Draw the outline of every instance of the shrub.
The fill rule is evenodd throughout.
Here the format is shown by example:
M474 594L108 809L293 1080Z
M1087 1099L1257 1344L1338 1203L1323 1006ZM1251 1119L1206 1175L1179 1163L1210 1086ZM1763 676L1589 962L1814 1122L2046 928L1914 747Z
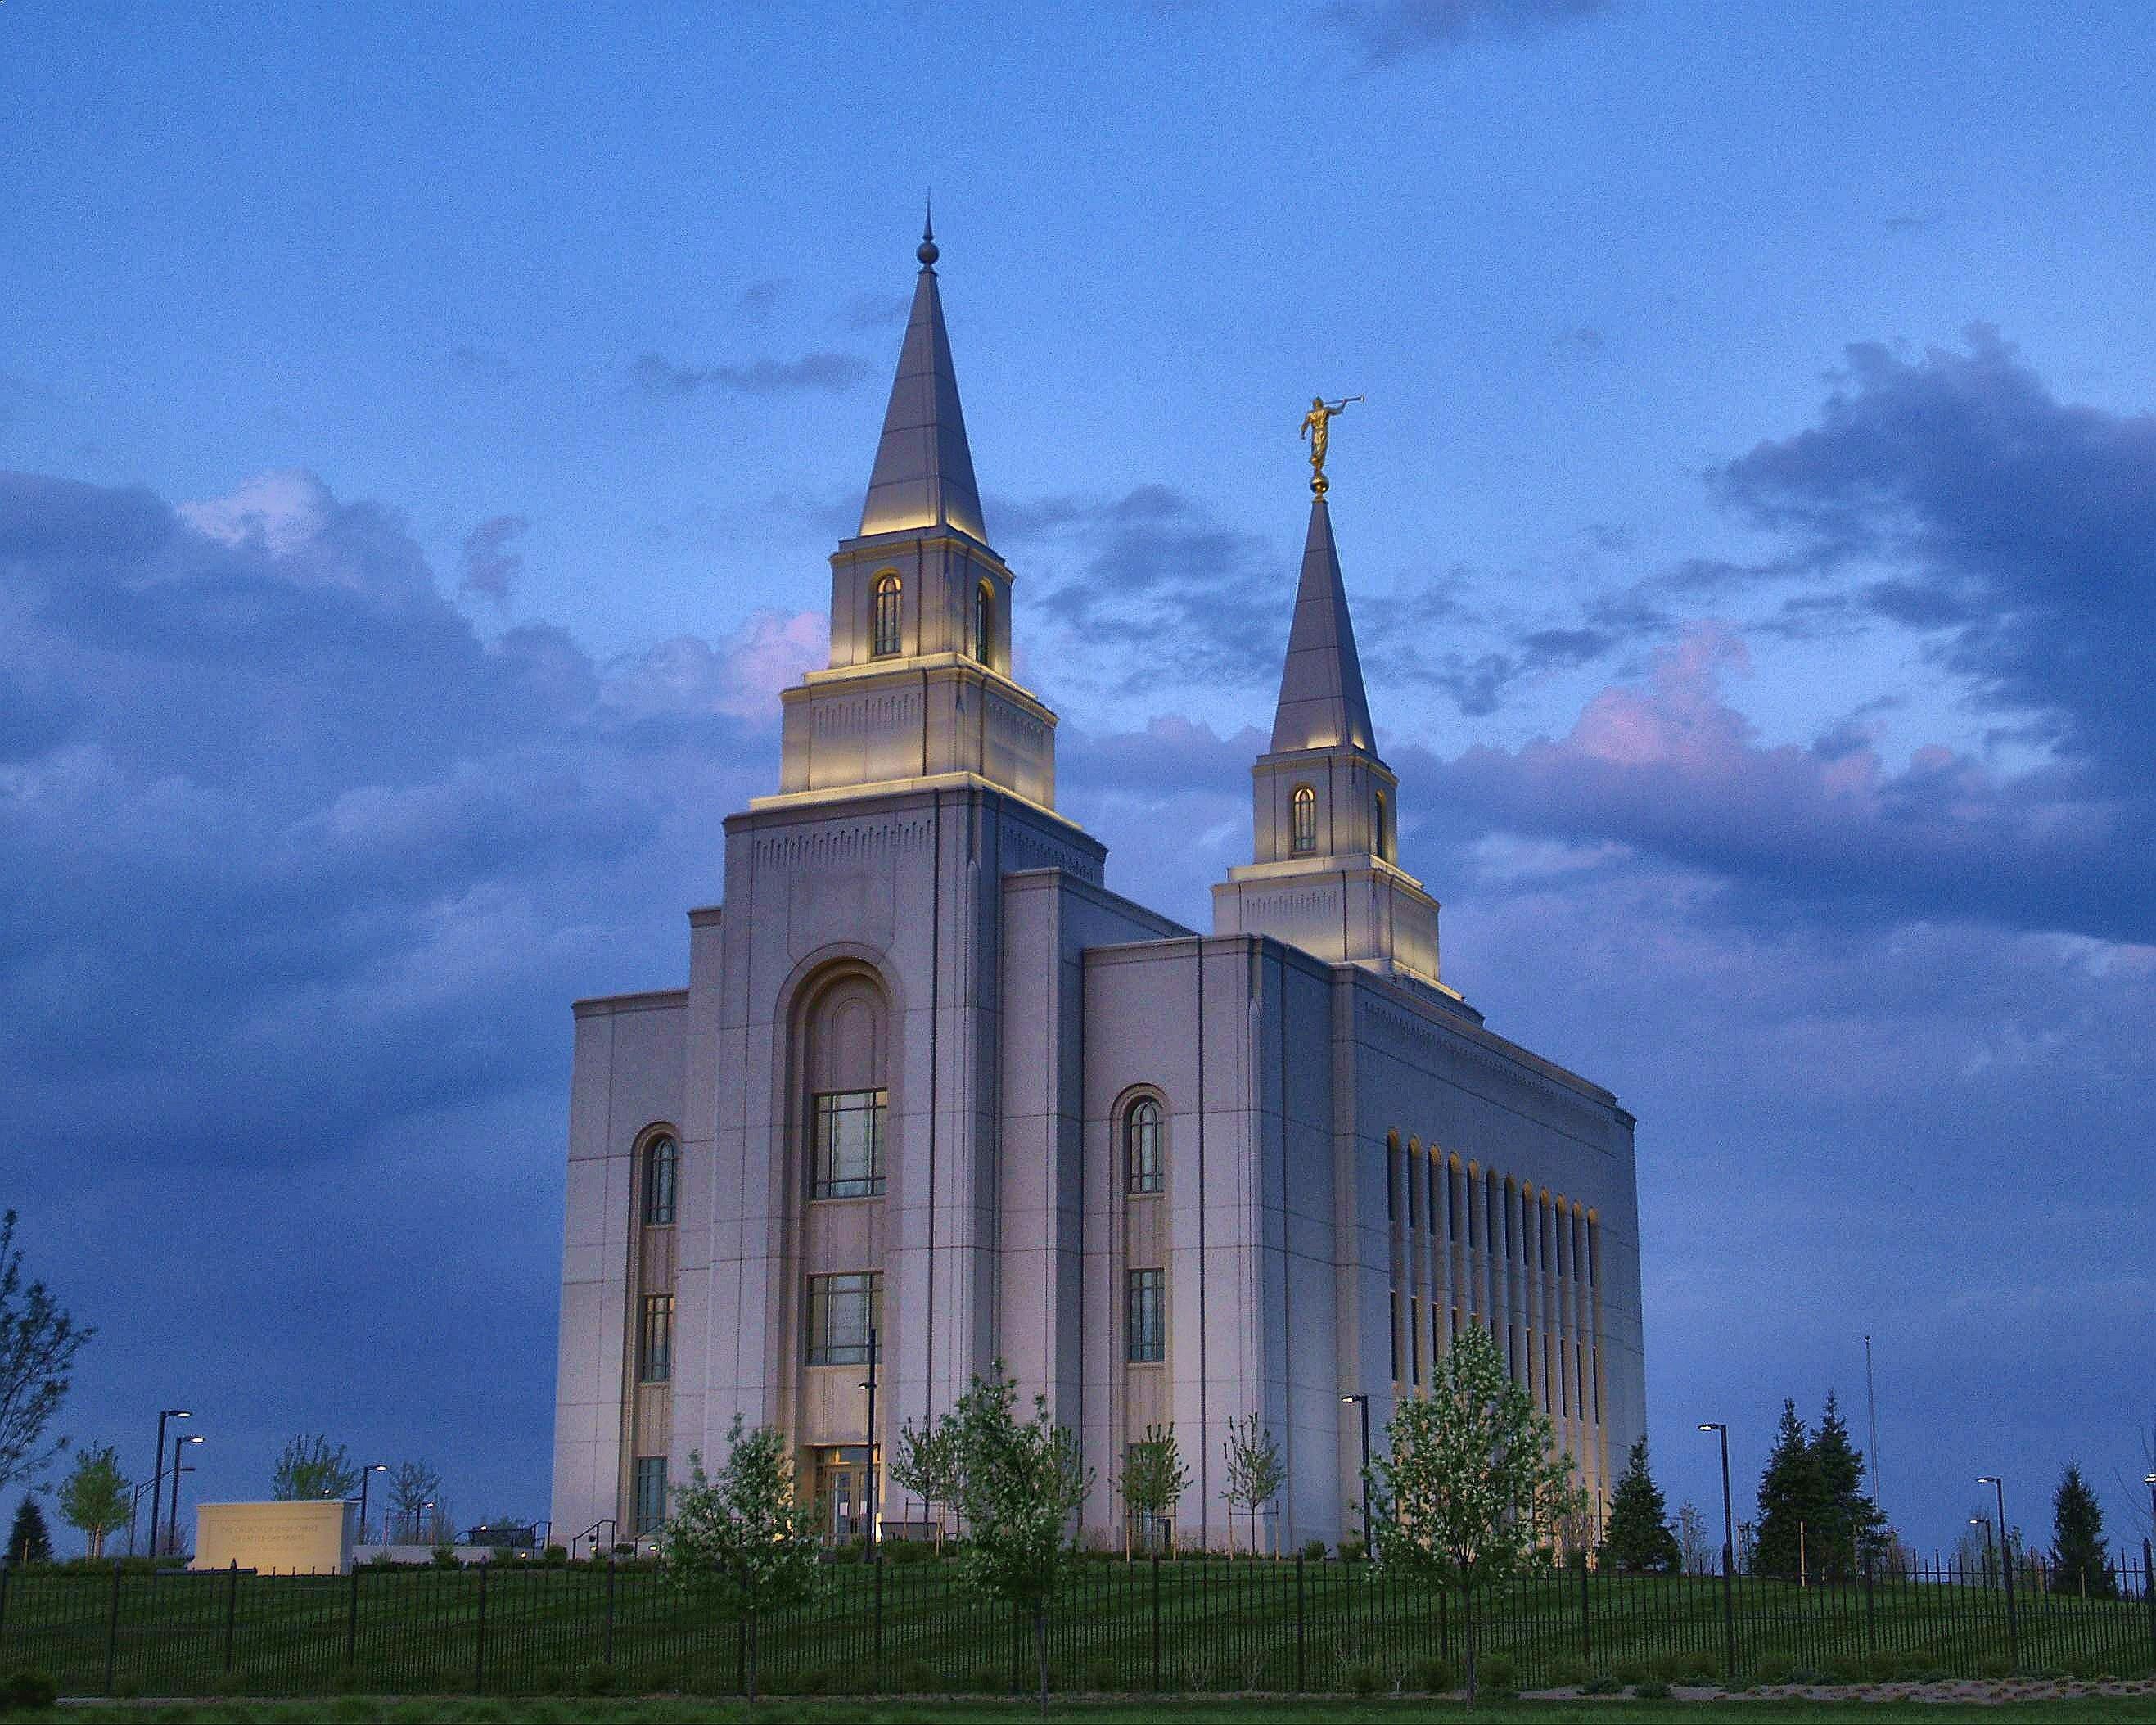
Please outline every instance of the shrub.
M938 1555L933 1544L925 1540L901 1539L884 1542L882 1548L884 1561L902 1564L910 1564L935 1562Z
M1414 1661L1409 1669L1412 1686L1420 1692L1435 1694L1449 1693L1459 1686L1459 1676L1450 1661L1437 1657L1423 1657Z
M1856 1684L1866 1681L1867 1661L1860 1655L1840 1655L1830 1657L1827 1662L1827 1671L1830 1680L1838 1684Z
M1866 1663L1866 1673L1872 1681L1887 1682L1901 1681L1910 1666L1903 1656L1892 1652L1881 1652L1872 1656Z
M1520 1689L1520 1677L1517 1664L1507 1656L1498 1654L1483 1656L1476 1663L1477 1689L1495 1697L1502 1697L1516 1695Z
M361 1676L357 1666L346 1662L339 1666L331 1675L330 1686L331 1692L341 1695L354 1693L362 1687Z
M1549 1686L1555 1687L1583 1687L1593 1679L1594 1672L1584 1661L1577 1660L1558 1661L1552 1668L1549 1676Z
M2004 1655L1995 1655L1984 1659L1979 1668L1980 1675L1987 1680L1998 1681L2010 1679L2014 1674L2013 1663Z
M1121 1687L1119 1674L1113 1662L1104 1659L1097 1659L1086 1665L1084 1674L1084 1686L1089 1691L1096 1692L1114 1692Z
M897 1667L894 1676L896 1686L903 1692L917 1694L927 1692L936 1686L935 1673L925 1661L916 1657L905 1660Z
M447 1545L438 1545L432 1549L432 1562L436 1569L455 1570L460 1567L457 1553L454 1547Z
M1607 1676L1596 1676L1584 1686L1584 1693L1594 1696L1605 1696L1620 1693L1624 1686L1614 1678Z
M1337 1547L1338 1558L1344 1563L1361 1562L1365 1555L1363 1543L1361 1538L1353 1536L1342 1539Z
M1645 1663L1636 1659L1627 1659L1615 1663L1613 1675L1620 1686L1630 1686L1648 1680L1650 1675Z
M1306 1543L1300 1549L1300 1556L1306 1561L1314 1563L1325 1561L1327 1553L1327 1547L1323 1540L1313 1539Z
M1785 1686L1794 1681L1796 1672L1793 1660L1784 1655L1769 1655L1758 1661L1755 1672L1758 1683L1770 1686Z
M1633 1692L1638 1698L1648 1700L1664 1700L1669 1697L1671 1692L1669 1683L1658 1680L1650 1680L1634 1686Z
M1711 1655L1696 1651L1676 1656L1669 1675L1670 1680L1691 1686L1711 1686L1718 1685L1721 1680L1720 1665Z
M542 1556L543 1563L550 1566L565 1566L568 1560L568 1553L566 1547L558 1543L550 1543L545 1548Z
M23 1666L0 1674L0 1711L44 1709L54 1707L59 1692L55 1681L44 1671Z
M612 1693L615 1685L616 1675L612 1666L603 1661L593 1661L580 1667L577 1674L576 1689L578 1693L588 1696L602 1696Z
M798 1673L791 1686L794 1692L809 1695L822 1695L833 1687L831 1675L827 1667L819 1665L805 1667Z
M1381 1674L1375 1665L1368 1661L1358 1661L1349 1666L1344 1674L1349 1690L1358 1697L1368 1698L1377 1694L1382 1682Z

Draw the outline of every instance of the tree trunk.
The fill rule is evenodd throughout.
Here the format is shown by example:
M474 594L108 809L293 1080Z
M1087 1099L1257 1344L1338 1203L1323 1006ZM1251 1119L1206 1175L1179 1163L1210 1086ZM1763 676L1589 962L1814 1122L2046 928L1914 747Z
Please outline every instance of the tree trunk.
M1464 1634L1465 1661L1467 1704L1471 1709L1475 1706L1477 1694L1477 1641L1473 1590L1471 1581L1464 1588Z
M756 1701L758 1649L757 1618L752 1609L745 1613L745 1641L744 1679L745 1702L752 1707Z
M1045 1601L1036 1601L1033 1611L1040 1712L1043 1717L1046 1717L1049 1704L1049 1678L1045 1625Z

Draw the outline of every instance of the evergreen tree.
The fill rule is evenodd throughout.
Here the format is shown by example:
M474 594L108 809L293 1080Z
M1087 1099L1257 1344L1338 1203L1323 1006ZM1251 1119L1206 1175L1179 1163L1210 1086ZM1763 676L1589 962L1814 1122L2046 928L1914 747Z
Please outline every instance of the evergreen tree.
M1830 1391L1810 1445L1821 1490L1817 1522L1806 1527L1805 1558L1812 1572L1832 1578L1845 1578L1860 1571L1866 1554L1876 1552L1883 1534L1883 1517L1864 1489L1864 1454L1852 1445L1834 1392Z
M1678 1567L1681 1558L1679 1543L1668 1522L1666 1501L1650 1470L1647 1440L1643 1435L1631 1447L1624 1472L1615 1485L1602 1546L1603 1560L1621 1570L1666 1573Z
M2054 1496L2054 1538L2051 1555L2052 1568L2051 1584L2054 1591L2111 1599L2117 1595L2117 1579L2106 1554L2102 1512L2076 1462L2067 1463Z
M10 1562L19 1563L50 1563L54 1557L49 1527L41 1508L32 1496L25 1494L13 1520L5 1552Z
M1796 1414L1793 1399L1785 1399L1774 1445L1763 1471L1758 1493L1759 1515L1752 1561L1754 1574L1794 1578L1815 1553L1827 1500L1818 1460L1805 1425Z

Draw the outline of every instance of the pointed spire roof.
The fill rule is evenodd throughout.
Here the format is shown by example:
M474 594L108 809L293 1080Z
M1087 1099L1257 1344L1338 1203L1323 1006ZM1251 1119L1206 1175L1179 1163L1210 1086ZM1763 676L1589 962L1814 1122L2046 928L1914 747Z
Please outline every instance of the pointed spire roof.
M948 524L985 544L986 536L934 268L939 252L927 225L916 254L921 265L861 520L861 535Z
M1374 754L1373 733L1326 499L1320 494L1313 501L1270 747L1272 752L1352 745Z

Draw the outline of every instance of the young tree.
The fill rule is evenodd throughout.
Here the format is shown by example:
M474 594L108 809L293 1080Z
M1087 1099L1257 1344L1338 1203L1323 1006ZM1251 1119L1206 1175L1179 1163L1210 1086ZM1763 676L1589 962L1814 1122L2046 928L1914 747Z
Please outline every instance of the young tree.
M887 1466L888 1478L901 1489L920 1498L926 1511L934 1514L937 1548L942 1548L946 1515L956 1494L956 1464L953 1435L943 1424L927 1425L917 1430L909 1420L902 1428Z
M998 1360L986 1379L976 1375L968 1391L947 1415L958 1459L957 1502L965 1534L963 1563L968 1579L981 1591L1029 1614L1032 1622L1042 1712L1048 1708L1047 1614L1064 1567L1073 1555L1066 1530L1094 1484L1073 1433L1052 1421L1045 1397L1035 1396L1034 1419L1022 1421L1014 1413L1017 1389Z
M1182 1461L1172 1422L1165 1427L1147 1425L1141 1439L1127 1445L1122 1482L1123 1495L1130 1511L1145 1528L1149 1544L1160 1522L1168 1522L1168 1538L1173 1545L1174 1511L1189 1485L1189 1474Z
M1614 1486L1602 1548L1603 1559L1621 1571L1665 1573L1678 1567L1683 1557L1678 1540L1669 1524L1664 1495L1651 1476L1646 1438L1643 1435L1632 1445L1625 1470Z
M1265 1507L1286 1487L1286 1468L1269 1429L1260 1428L1255 1411L1240 1419L1230 1420L1224 1445L1226 1479L1224 1492L1231 1516L1230 1543L1232 1547L1232 1516L1239 1508L1249 1515L1251 1527L1251 1549L1254 1555L1260 1552L1259 1519Z
M54 1555L48 1524L42 1510L33 1497L26 1493L14 1516L7 1541L6 1555L11 1562L18 1563L50 1563Z
M1717 1548L1711 1538L1704 1515L1696 1505L1688 1501L1681 1505L1677 1517L1676 1531L1681 1572L1689 1574L1706 1574L1717 1564Z
M343 1445L331 1446L326 1435L296 1435L290 1439L280 1454L273 1477L273 1497L286 1501L325 1497L342 1498L352 1497L358 1486L358 1469L350 1462Z
M1820 1493L1818 1526L1806 1529L1805 1555L1813 1572L1842 1579L1860 1571L1867 1557L1876 1557L1881 1547L1885 1522L1875 1502L1864 1490L1864 1455L1851 1442L1834 1392L1829 1391L1818 1426L1810 1442Z
M14 1244L18 1215L11 1209L0 1215L0 1486L34 1478L64 1445L64 1439L45 1442L44 1433L69 1388L74 1356L96 1333L93 1328L76 1326L41 1281L23 1284L21 1250Z
M90 1558L102 1557L106 1535L127 1521L131 1507L131 1482L117 1466L116 1448L110 1446L79 1450L74 1469L59 1488L57 1502L64 1522L86 1534Z
M783 1431L765 1425L747 1430L738 1413L729 1429L729 1455L716 1476L706 1476L700 1454L691 1452L690 1480L676 1491L671 1513L658 1536L661 1566L676 1586L686 1593L731 1605L743 1619L745 1687L748 1702L756 1699L759 1620L764 1614L815 1596L824 1584L820 1558L821 1520L814 1506L800 1501L790 1444Z
M2117 1595L2117 1579L2106 1552L2102 1511L2076 1462L2068 1461L2055 1493L2051 1586L2054 1591L2078 1594L2089 1598L2112 1599Z
M1553 1538L1559 1520L1578 1512L1584 1497L1548 1418L1536 1409L1527 1390L1511 1378L1492 1337L1478 1325L1463 1331L1435 1367L1429 1395L1400 1402L1385 1426L1386 1451L1373 1461L1367 1481L1382 1562L1425 1584L1463 1589L1466 1665L1471 1705L1476 1691L1476 1590L1517 1570Z
M1797 1577L1801 1563L1809 1563L1816 1552L1815 1543L1821 1534L1825 1494L1808 1430L1795 1413L1794 1400L1785 1400L1774 1445L1762 1475L1758 1497L1759 1514L1753 1561L1756 1573L1774 1576Z
M389 1543L398 1530L403 1530L413 1543L426 1543L429 1535L428 1516L443 1507L442 1476L423 1461L405 1461L396 1465L386 1478L387 1517L385 1543Z

